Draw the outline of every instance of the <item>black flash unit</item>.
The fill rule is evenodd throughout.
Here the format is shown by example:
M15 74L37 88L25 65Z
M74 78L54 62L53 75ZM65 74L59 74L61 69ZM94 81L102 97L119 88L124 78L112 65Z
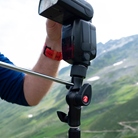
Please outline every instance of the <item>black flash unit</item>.
M65 25L71 24L74 20L78 19L82 19L88 21L90 21L93 16L93 9L91 5L87 2L84 0L41 0L39 1L38 14L40 15L47 18L59 23Z
M96 30L95 26L92 25L91 22L88 22L84 20L82 20L78 19L74 21L73 24L68 25L64 26L63 25L62 32L62 48L63 60L71 64L77 65L81 64L79 65L89 66L90 64L90 60L94 59L96 56L97 51L96 44Z

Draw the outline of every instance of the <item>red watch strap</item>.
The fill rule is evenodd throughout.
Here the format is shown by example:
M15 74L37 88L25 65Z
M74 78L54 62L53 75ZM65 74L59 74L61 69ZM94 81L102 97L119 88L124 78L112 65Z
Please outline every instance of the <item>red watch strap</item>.
M44 55L47 57L51 58L51 59L59 61L62 60L62 52L58 52L54 50L50 50L52 49L46 46L44 49Z

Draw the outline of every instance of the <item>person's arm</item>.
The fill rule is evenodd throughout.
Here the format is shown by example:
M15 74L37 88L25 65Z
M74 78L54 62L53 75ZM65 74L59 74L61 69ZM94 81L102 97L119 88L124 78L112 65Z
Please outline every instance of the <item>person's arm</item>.
M24 93L26 100L30 106L33 106L38 104L45 95L46 95L50 88L52 84L52 81L47 79L40 78L35 76L26 74L24 80ZM46 28L47 36L45 41L45 45L46 45L52 49L53 50L57 50L55 51L61 52L61 31L62 25L54 22L50 20L47 20L46 24ZM47 57L43 54L43 49L41 54L36 64L32 70L36 72L37 72L51 76L55 77L57 73L60 62L59 61L53 60Z

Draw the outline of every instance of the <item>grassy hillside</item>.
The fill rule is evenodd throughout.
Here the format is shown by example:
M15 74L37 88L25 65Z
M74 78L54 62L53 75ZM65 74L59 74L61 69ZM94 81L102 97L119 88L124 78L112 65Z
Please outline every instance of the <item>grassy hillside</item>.
M138 39L125 43L124 46L113 49L98 55L96 59L91 62L91 65L88 69L87 76L83 83L88 82L88 78L89 79L96 76L99 76L99 80L93 81L89 81L92 86L92 100L89 106L82 108L81 119L81 130L82 138L134 138L138 137L138 111L137 107L138 95L138 67L137 62L138 56L136 52L138 45ZM60 84L54 83L54 84L48 95L42 100L40 104L34 107L24 107L13 104L7 103L1 100L0 103L0 136L3 138L67 138L67 134L69 127L68 125L61 122L60 121L57 116L57 111L62 111L66 113L68 112L68 106L65 100L65 97L68 91L65 86ZM70 80L69 74L70 72L70 67L61 70L58 77L66 80ZM117 46L121 40L116 41L111 41L107 46L112 48L112 44ZM104 48L101 49L105 50Z

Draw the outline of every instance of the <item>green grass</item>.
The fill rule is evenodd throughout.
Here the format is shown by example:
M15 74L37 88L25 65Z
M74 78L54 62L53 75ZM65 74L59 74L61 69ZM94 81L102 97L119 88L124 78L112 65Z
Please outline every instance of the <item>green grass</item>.
M135 82L138 82L138 74L137 57L134 61L133 55L136 57L138 54L130 54L130 51L136 51L136 49L132 44L132 50L129 43L126 50L123 47L96 59L88 69L87 75L89 78L96 75L100 76L99 80L94 82L90 82L92 86L92 100L90 105L82 108L81 117L81 126L80 126L82 138L134 138L138 137L138 124L130 123L129 125L137 129L135 133L118 124L119 122L124 121L133 121L138 120L138 111L137 107L138 95L138 87ZM4 102L0 102L0 137L5 138L67 138L69 126L58 119L56 112L61 111L68 113L68 106L65 100L66 95L68 91L63 85L58 84L54 84L54 85L49 93L41 102L38 106L32 107L23 107L13 104L14 105ZM121 60L126 58L124 65L128 67L123 69L123 66L113 67L112 64ZM61 77L67 80L69 79L69 71L63 70L68 74L61 74L60 78ZM124 130L121 132L108 132L111 130ZM33 118L28 118L28 114L33 114ZM105 130L109 130L106 132L102 132Z

